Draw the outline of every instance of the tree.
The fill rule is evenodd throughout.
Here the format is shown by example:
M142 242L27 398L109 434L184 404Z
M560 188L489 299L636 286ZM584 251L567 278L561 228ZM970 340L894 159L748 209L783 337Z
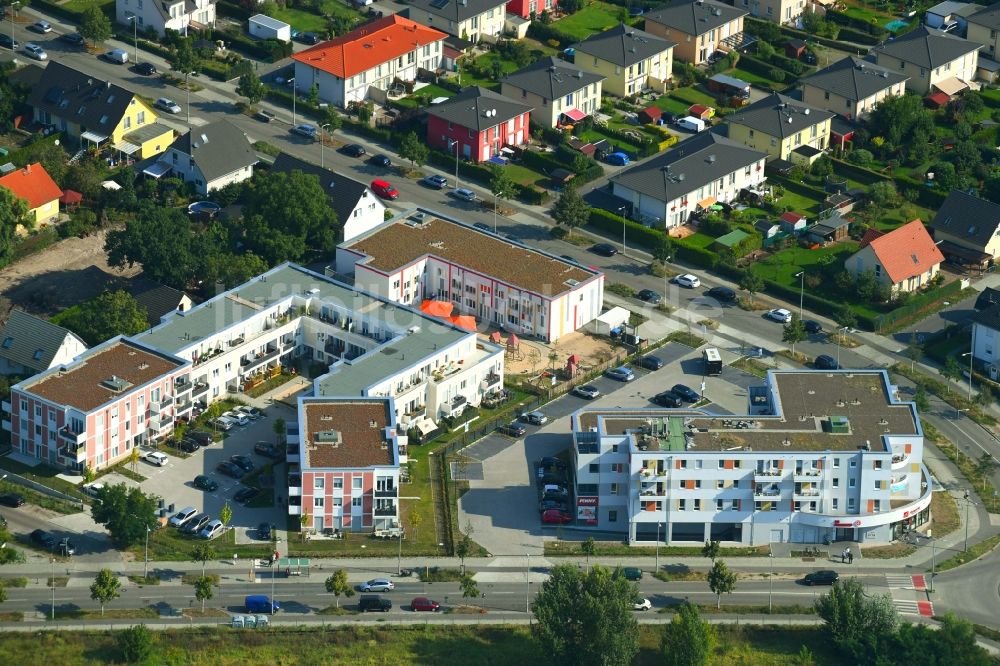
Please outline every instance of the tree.
M927 390L923 385L919 385L914 394L914 402L919 412L926 413L929 411L930 404Z
M795 344L805 339L807 334L803 323L797 312L792 314L790 323L785 324L783 328L782 341L790 344L793 356L795 352Z
M429 156L429 148L418 136L415 132L410 132L403 137L400 146L399 153L402 158L409 160L414 167L421 167L426 163Z
M250 106L256 105L265 97L266 90L264 85L255 71L250 71L240 76L236 90L237 94L248 99Z
M126 628L117 635L117 644L122 656L122 660L127 663L137 663L144 662L152 653L155 637L146 625L140 624Z
M721 543L717 540L713 540L709 541L706 541L701 550L701 556L708 558L714 563L717 558L719 557L721 549Z
M962 371L958 362L954 357L949 355L946 359L943 367L940 371L944 377L952 381L957 381L961 379L962 375Z
M415 540L417 531L422 521L422 516L419 511L414 510L416 509L411 508L408 514L409 516L409 524L414 533L413 536Z
M191 561L202 563L202 576L205 577L205 568L207 561L217 558L216 552L210 544L206 543L194 545L190 553Z
M272 265L289 260L298 260L309 250L316 252L328 252L333 249L336 235L337 214L328 203L327 194L316 175L294 170L289 173L271 173L265 178L256 179L246 194L244 208L244 222L246 229L246 243L249 249Z
M185 75L185 89L189 89L189 76L200 69L202 61L200 55L193 49L190 39L182 39L176 48L173 59L171 61L171 68Z
M653 258L663 264L665 264L673 258L674 250L673 243L669 236L665 234L661 234L657 238L651 250Z
M91 599L99 602L101 606L101 615L104 616L104 608L107 603L119 597L121 593L121 583L111 569L103 568L98 573L93 584L90 587L90 593Z
M465 558L471 554L473 546L473 543L470 535L473 530L471 522L467 526L465 531L461 533L461 537L456 545L455 552L460 558L461 562L461 571L462 575L465 575Z
M79 34L91 42L95 45L99 42L103 42L111 37L113 32L112 26L110 21L97 4L90 5L82 12L78 29Z
M178 209L158 206L150 202L143 202L137 215L127 221L123 229L109 231L104 246L109 264L117 268L131 267L137 264L142 265L144 275L156 281L179 290L186 289L189 281L196 271L196 255L194 249L197 244L190 218Z
M272 428L276 436L276 443L281 444L285 443L284 439L286 434L286 423L284 419L279 417L274 420Z
M870 186L868 194L869 200L877 209L885 209L894 207L898 205L900 201L898 192L894 183L890 181L880 181Z
M590 207L571 184L561 193L553 208L552 215L557 224L567 227L571 234L573 229L584 225L589 221L590 213Z
M711 591L717 595L717 609L721 607L721 596L724 594L730 594L735 590L736 584L736 574L730 570L723 560L716 560L712 568L708 574L707 580Z
M0 603L7 601L7 596L6 589L4 583L0 580Z
M670 623L664 629L661 645L665 663L669 666L703 666L707 663L715 644L716 638L714 628L701 618L697 607L685 602L680 607Z
M986 491L986 484L991 474L996 470L998 466L997 462L990 453L984 451L976 462L975 472L982 478L983 484L983 491Z
M580 543L581 552L586 556L588 569L590 568L590 557L596 554L596 542L592 536Z
M105 526L116 546L122 549L142 542L149 530L155 529L158 523L156 514L157 502L155 497L145 495L138 487L129 488L122 482L121 484L106 486L99 491L97 497L100 501L95 503L91 510L94 521Z
M313 83L309 91L308 102L312 107L317 107L319 103L319 83Z
M851 329L855 328L857 324L857 318L855 312L846 304L840 307L834 314L834 319L839 327Z
M53 322L70 329L90 345L95 345L117 335L134 335L149 327L146 308L140 305L132 295L123 290L111 292L105 292L97 297L66 310L53 318Z
M196 599L201 602L203 614L205 610L205 602L213 598L214 593L212 588L213 584L212 577L203 575L197 578L196 578L193 584L195 592Z
M327 592L334 595L337 601L337 608L339 608L339 603L341 595L349 598L354 595L354 588L349 584L346 570L342 568L337 570L325 580L325 588Z
M891 598L888 594L870 596L865 594L864 584L859 579L838 580L828 593L821 596L814 604L817 615L822 618L833 642L843 651L856 660L861 661L863 656L874 653L874 647L881 641L895 632L899 619Z
M480 596L480 592L476 583L472 576L467 574L462 574L460 581L460 590L461 588L463 598L477 598Z
M765 288L764 279L752 270L747 270L740 279L739 285L741 289L746 290L749 294L749 298L752 305L754 294L759 293Z
M229 524L232 519L232 509L230 506L228 500L223 505L220 510L220 515L219 519L223 524L224 528L227 529ZM235 541L235 532L234 534L234 543Z
M607 666L631 663L638 651L638 627L632 608L637 593L635 585L626 580L620 570L613 571L598 564L585 573L575 566L563 564L553 568L549 578L542 585L533 605L534 614L539 624L538 637L551 663L587 666Z
M12 256L13 244L17 227L24 219L28 211L26 201L16 198L8 188L0 188L0 263L6 264Z
M129 462L133 472L137 472L137 468L140 457L139 454L139 448L136 446L134 446L129 456Z
M515 184L507 169L498 165L494 165L491 170L491 176L490 187L496 201L497 199L507 201L514 197L515 189ZM496 225L496 208L495 206L494 225L494 232Z
M920 624L903 624L896 633L888 639L882 653L893 655L892 664L912 664L941 665L960 664L964 666L988 666L996 663L985 650L977 644L976 631L970 621L955 617L953 613L947 612L941 620L940 627L936 629Z

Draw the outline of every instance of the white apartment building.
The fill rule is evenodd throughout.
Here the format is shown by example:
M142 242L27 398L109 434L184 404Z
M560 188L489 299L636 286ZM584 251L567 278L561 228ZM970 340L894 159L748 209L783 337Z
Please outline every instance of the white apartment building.
M914 403L900 401L885 371L770 371L764 386L750 387L748 413L744 416L719 416L695 409L581 409L572 416L577 526L625 533L630 543L701 543L711 540L747 545L787 542L822 543L825 539L885 543L930 520L931 478L922 462L923 434Z
M159 36L163 37L167 28L176 31L186 36L188 28L197 29L208 27L214 28L216 21L216 5L214 0L116 0L116 22L130 26L134 16L136 19L138 32L142 33L150 28L154 29Z
M419 307L425 300L445 301L453 306L455 315L473 315L479 328L494 326L522 335L532 335L551 342L580 328L601 314L603 305L604 274L600 272L427 211L417 210L404 213L359 238L338 246L335 271L343 275L353 275L356 286L388 300Z

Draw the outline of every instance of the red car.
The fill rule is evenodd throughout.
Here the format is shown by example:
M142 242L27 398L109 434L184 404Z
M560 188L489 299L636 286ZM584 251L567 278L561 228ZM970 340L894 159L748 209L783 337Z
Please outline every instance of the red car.
M379 196L385 199L395 200L399 197L399 192L391 184L383 180L377 179L372 181L370 185L372 190Z
M434 612L440 610L440 606L438 602L432 600L426 597L417 597L412 600L410 606L413 612L427 611Z
M572 522L573 518L571 514L565 511L557 509L548 509L542 513L541 519L543 524L567 524Z

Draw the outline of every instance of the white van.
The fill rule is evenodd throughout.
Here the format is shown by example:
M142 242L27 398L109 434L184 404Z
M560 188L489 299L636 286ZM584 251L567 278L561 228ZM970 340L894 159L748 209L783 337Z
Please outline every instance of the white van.
M105 53L104 56L107 61L117 64L125 64L129 62L129 57L127 51L120 49L115 49Z
M681 118L677 121L677 125L682 128L697 133L705 130L706 124L704 120L690 116Z

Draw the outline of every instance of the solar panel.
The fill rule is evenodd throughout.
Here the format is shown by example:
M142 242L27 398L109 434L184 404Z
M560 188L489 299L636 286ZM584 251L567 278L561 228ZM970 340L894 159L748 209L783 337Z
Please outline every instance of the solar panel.
M437 9L440 9L444 7L448 4L450 0L432 0L431 6Z

